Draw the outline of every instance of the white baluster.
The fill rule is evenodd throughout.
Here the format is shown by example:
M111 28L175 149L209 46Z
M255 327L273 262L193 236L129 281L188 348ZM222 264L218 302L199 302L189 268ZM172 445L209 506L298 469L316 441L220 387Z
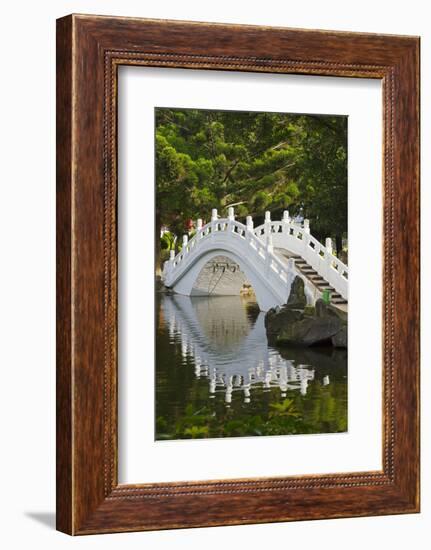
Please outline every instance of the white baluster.
M183 235L182 244L182 250L183 254L186 254L187 252L186 248L188 243L188 235Z
M265 235L268 236L271 232L271 216L270 211L265 211L264 230Z
M201 230L203 226L203 222L201 218L197 219L197 231Z
M266 239L266 249L267 251L272 253L273 251L273 238L271 233L268 233ZM269 262L269 256L268 254L267 259Z
M289 212L290 211L286 210L284 211L283 212L283 216L282 221L286 223L289 223L290 221Z
M247 216L246 219L246 227L248 231L253 231L254 225L253 220L251 216Z
M332 240L331 238L326 238L325 241L325 245L326 251L325 255L326 265L326 278L330 284L334 285L334 281L333 279L335 275L335 274L332 268L333 255Z
M211 212L211 238L215 237L214 236L214 233L217 229L217 222L218 218L217 209L212 209Z
M235 219L234 214L234 209L233 207L229 207L228 210L228 219L233 221Z
M302 257L306 257L309 249L310 233L310 226L309 221L308 219L304 219L304 224L302 236Z
M174 250L170 250L169 257L170 262L173 262L175 258L175 252Z
M334 285L333 276L333 270L331 269L332 265L333 258L332 239L327 237L325 240L325 257L324 272L323 277L332 285Z

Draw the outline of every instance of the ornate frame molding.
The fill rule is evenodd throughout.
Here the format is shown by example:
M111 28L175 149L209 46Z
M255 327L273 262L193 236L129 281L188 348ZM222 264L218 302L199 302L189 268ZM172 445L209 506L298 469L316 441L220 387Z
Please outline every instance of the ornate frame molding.
M240 26L81 16L71 16L58 20L58 140L57 144L58 234L58 343L57 505L58 529L72 534L117 531L413 512L418 511L419 458L418 425L419 302L418 211L419 160L418 127L419 42L417 38ZM117 176L117 71L119 65L131 65L201 69L377 78L383 80L384 126L384 201L383 416L383 471L200 482L119 485L117 475L117 247L116 218ZM228 37L230 45L222 47L198 44ZM409 229L409 248L399 225L401 218ZM270 46L279 54L275 59L266 54ZM256 38L265 35L265 47L258 46Z

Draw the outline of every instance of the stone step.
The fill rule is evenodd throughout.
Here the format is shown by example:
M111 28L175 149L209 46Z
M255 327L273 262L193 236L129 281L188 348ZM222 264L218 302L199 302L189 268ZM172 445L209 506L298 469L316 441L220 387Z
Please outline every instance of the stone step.
M331 287L327 281L322 277L319 275L317 276L313 276L308 278L317 286L323 286L321 285L327 286L327 287L332 289L334 287Z
M326 290L329 291L331 303L335 305L343 305L349 303L331 286L330 286L328 282L300 256L294 255L289 257L294 260L296 265L299 269L321 292Z

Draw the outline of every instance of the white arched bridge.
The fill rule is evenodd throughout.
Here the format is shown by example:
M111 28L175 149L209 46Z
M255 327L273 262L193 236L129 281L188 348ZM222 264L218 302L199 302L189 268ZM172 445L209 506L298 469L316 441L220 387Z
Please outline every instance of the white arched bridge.
M176 255L171 251L169 260L165 262L162 276L165 286L182 295L238 294L246 281L253 287L259 307L263 311L286 303L289 297L292 283L297 276L303 279L307 303L312 305L327 290L332 303L341 307L347 307L348 289L348 267L333 255L331 238L323 245L311 235L308 219L300 224L293 222L286 210L281 221L271 221L270 212L265 212L265 223L255 228L251 217L247 216L245 225L235 220L234 209L230 207L227 218L219 218L216 209L212 210L211 221L204 226L201 219L197 219L197 231L191 240L184 234L182 250ZM212 274L205 273L209 266ZM225 261L219 266L221 257Z

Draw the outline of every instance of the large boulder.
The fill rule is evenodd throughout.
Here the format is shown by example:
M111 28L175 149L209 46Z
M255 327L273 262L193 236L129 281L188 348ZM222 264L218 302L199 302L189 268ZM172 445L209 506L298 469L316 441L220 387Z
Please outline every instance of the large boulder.
M315 308L317 318L318 317L336 317L340 319L343 323L347 324L348 315L347 311L345 311L331 304L327 304L322 300L320 299L316 301Z
M288 309L286 306L279 308L274 308L268 311L265 317L265 325L269 342L275 344L278 337L286 327L293 326L304 318L304 314L299 310Z
M342 348L347 347L347 313L333 306L325 304L322 300L318 300L314 309L307 307L302 310L293 308L287 304L281 308L274 308L267 313L265 320L268 340L271 345L290 346L306 346L329 345Z
M277 335L276 340L277 345L309 346L314 345L322 345L332 343L332 339L341 329L341 323L337 318L333 317L319 318L305 317L292 323L286 324Z
M348 346L348 341L347 326L344 326L341 330L332 337L332 345L337 348L347 348Z

